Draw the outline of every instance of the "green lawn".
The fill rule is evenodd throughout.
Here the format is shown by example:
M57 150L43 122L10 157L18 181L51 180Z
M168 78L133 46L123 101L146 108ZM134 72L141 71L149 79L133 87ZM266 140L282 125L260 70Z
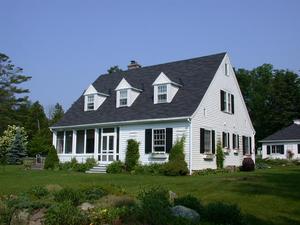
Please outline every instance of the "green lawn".
M154 185L160 185L181 195L189 193L198 197L205 203L212 201L219 201L237 203L247 216L251 224L265 224L269 225L274 224L300 224L300 167L285 167L260 170L248 173L242 172L231 174L210 175L204 176L180 177L149 176L131 175L84 174L82 173L54 171L24 171L21 167L9 166L3 172L0 167L0 194L17 193L27 191L30 187L35 185L58 184L62 186L69 186L75 188L87 185L95 184L104 186L114 184L122 187L133 196L142 188Z

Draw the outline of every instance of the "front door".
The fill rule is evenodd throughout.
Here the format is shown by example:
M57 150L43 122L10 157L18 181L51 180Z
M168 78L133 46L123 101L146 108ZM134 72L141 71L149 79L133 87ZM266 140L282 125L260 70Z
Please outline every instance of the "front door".
M107 133L108 134L104 133L102 134L101 149L101 162L104 163L109 163L115 160L115 145L116 147L115 138L115 134Z

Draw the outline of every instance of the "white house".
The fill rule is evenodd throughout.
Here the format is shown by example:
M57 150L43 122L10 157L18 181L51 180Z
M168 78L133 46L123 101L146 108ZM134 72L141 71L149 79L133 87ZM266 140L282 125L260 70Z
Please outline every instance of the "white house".
M208 168L216 168L216 146L219 142L226 153L225 166L233 165L240 166L244 157L254 157L254 137L255 133L232 66L226 52L214 55L150 66L142 67L134 61L128 66L128 70L99 76L70 108L62 119L51 128L53 135L53 144L56 148L61 161L68 161L75 157L80 163L93 156L102 166L116 160L124 160L128 139L136 139L140 144L140 162L144 164L164 162L168 160L168 155L172 146L176 140L184 136L186 140L185 145L185 157L190 171Z
M300 120L298 119L293 121L295 122L289 126L278 131L264 139L265 140L260 141L262 144L262 158L282 159L286 159L290 156L292 156L292 159L300 159Z

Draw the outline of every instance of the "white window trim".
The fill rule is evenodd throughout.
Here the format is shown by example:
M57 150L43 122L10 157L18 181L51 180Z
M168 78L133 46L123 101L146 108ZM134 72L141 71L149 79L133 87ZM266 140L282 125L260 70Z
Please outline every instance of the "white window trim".
M91 111L95 110L95 94L91 94L86 96L87 97L86 102L86 111ZM89 101L89 97L93 97L93 102L91 102ZM89 108L89 104L93 104L93 108L91 108L93 109Z
M235 145L234 147L232 142L232 145L234 150L238 150L240 146L239 145L239 135L235 133L231 134L234 135L235 135Z
M127 89L121 89L123 90L119 90L119 107L127 107L129 104L129 90ZM126 97L121 97L121 92L126 92ZM121 100L125 100L126 98L126 105L121 104Z
M224 97L225 107L223 112L227 113L232 114L232 98L233 94L231 92L223 90L224 92Z
M166 153L166 128L154 128L156 129L152 129L152 153L157 154L162 154ZM154 146L155 148L154 141L154 131L156 130L164 130L165 136L165 138L164 143L165 141L163 148L164 146L164 151L155 151L154 148L155 150ZM155 145L160 147L163 145Z
M229 64L227 63L225 63L225 69L224 67L225 71L224 72L226 76L227 76L231 75L229 73Z
M230 146L229 145L228 138L230 142L230 133L228 132L223 132L225 133L225 144L223 143L225 149L229 149ZM223 139L223 134L222 137ZM222 140L223 141L224 143L224 140Z
M166 84L158 84L157 87L157 102L158 104L163 103L168 103L168 85ZM159 98L159 96L160 96L162 95L166 95L166 97L165 101L161 101ZM159 87L163 87L161 86L165 86L165 91L163 92L159 92Z

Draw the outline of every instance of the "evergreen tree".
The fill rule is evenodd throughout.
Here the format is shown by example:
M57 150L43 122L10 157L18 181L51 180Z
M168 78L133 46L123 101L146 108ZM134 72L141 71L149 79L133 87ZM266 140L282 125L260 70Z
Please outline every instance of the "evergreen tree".
M9 145L8 151L6 155L7 161L10 164L20 164L22 163L22 159L27 156L26 149L26 145L23 141L23 139L21 131L18 128L17 130L14 139L10 146Z
M50 120L51 120L50 124L52 125L56 123L63 117L64 113L63 107L58 103L56 103L55 107L54 105L54 110L51 116Z
M118 65L116 65L111 67L106 71L110 74L117 72L121 72L123 70L121 69L120 69Z
M15 124L16 114L16 110L22 105L27 103L28 98L25 94L29 92L29 89L20 88L19 85L29 80L31 77L23 75L23 70L20 68L15 66L11 61L7 55L0 53L0 136L9 124Z

